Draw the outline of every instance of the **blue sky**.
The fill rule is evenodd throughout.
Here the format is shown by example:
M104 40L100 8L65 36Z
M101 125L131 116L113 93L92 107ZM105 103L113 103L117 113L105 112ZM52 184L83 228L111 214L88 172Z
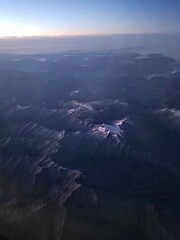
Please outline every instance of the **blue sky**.
M98 34L116 34L137 33L167 33L180 32L180 0L0 0L0 36L18 36L41 35L75 35Z

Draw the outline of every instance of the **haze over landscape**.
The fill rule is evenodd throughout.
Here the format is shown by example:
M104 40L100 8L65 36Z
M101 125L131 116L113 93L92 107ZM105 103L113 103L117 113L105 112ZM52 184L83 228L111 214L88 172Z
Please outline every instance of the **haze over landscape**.
M162 53L180 60L180 34L128 34L122 35L116 34L118 35L93 35L75 36L53 37L33 37L11 38L4 38L0 39L0 53L28 54L43 53L59 53L73 51L81 51L85 52L90 51L103 51L118 50L124 52L137 52L145 54L148 53Z
M6 1L0 0L0 53L18 53L22 54L29 53L55 53L65 51L89 51L118 49L124 51L138 51L142 53L159 52L180 59L180 52L179 48L180 40L180 14L179 16L180 2L177 0L161 0L157 1L137 0L97 0L75 0L67 0L69 1L58 0L46 1L40 0L25 1L21 0L8 0Z

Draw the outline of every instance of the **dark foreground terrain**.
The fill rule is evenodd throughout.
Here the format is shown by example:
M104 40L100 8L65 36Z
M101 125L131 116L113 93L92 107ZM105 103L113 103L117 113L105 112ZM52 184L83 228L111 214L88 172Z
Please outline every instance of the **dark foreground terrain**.
M180 62L159 54L152 54L144 56L133 53L119 53L113 51L109 52L75 53L36 55L0 55L0 233L5 239L12 240L132 240L180 240L180 234Z

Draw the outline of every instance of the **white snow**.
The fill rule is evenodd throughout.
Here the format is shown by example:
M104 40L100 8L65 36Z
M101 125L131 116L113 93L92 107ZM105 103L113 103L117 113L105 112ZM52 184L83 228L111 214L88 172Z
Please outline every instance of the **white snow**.
M75 90L73 91L72 91L70 95L72 96L77 94L81 91L79 90Z
M103 123L102 128L106 128L104 129L110 133L115 134L121 137L123 137L123 129L122 131L119 125L112 125L104 124Z
M43 57L39 57L41 58L36 58L37 61L43 62L47 61L47 58Z
M180 73L180 70L176 70L171 73L173 74Z
M18 110L22 110L30 108L28 107L30 106L17 105L16 108Z

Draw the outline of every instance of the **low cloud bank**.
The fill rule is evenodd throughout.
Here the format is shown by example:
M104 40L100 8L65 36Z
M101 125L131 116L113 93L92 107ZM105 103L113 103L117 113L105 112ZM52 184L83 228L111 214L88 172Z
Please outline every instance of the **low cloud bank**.
M162 53L180 60L180 34L143 34L137 35L131 34L133 35L119 35L79 36L48 37L38 37L16 38L0 38L0 53L22 54L57 53L68 51L100 51L117 50L144 53Z

